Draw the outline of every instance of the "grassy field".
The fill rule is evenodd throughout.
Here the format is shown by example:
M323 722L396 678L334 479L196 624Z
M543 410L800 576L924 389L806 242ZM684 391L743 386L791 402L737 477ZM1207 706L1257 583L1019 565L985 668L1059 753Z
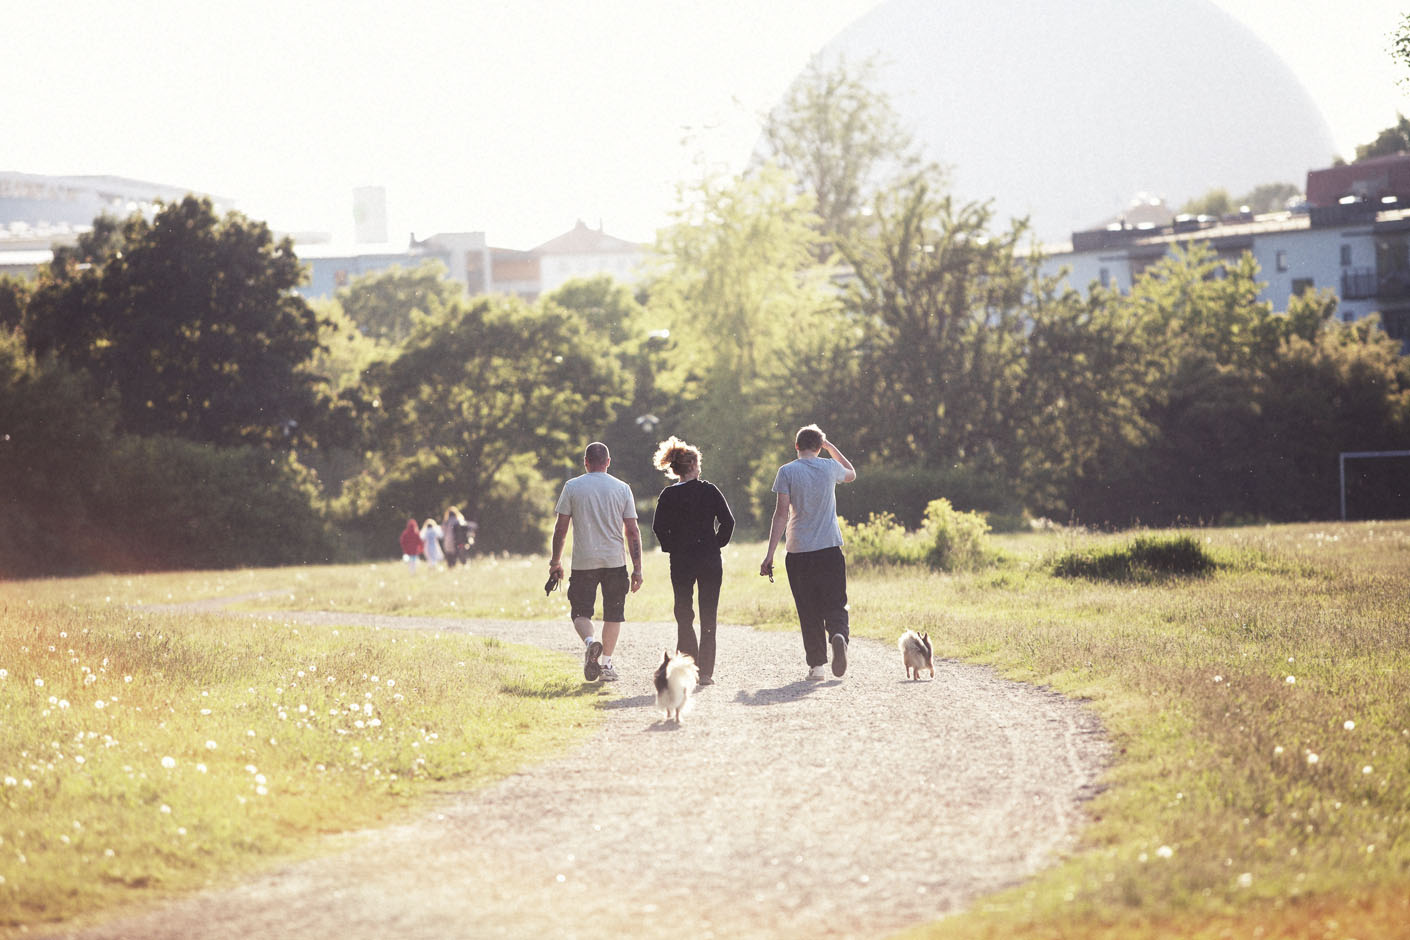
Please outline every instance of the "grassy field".
M0 929L72 918L125 902L146 901L316 848L322 835L387 823L436 792L471 788L556 751L597 725L596 688L585 685L572 658L470 637L356 629L301 629L280 620L253 623L220 616L164 613L122 606L108 596L105 578L0 585ZM171 585L197 577L153 578Z
M1110 733L1116 755L1080 850L1031 882L984 901L977 909L916 932L933 937L1410 937L1410 523L1358 523L1194 530L1217 567L1203 576L1138 582L1056 577L1055 558L1119 548L1132 537L1064 532L995 537L1000 563L977 573L944 575L914 569L851 569L849 583L854 633L892 641L905 628L927 629L939 655L992 664L1006 674L1089 700ZM542 593L547 559L478 559L469 570L412 572L394 564L32 582L0 589L6 612L41 611L27 629L44 630L53 610L76 609L93 619L135 617L130 607L220 596L252 609L299 608L566 620L566 599ZM771 584L757 575L761 544L728 547L721 620L776 629L795 629L786 579ZM628 618L669 620L671 603L665 558L654 554L647 562L645 588L628 601ZM6 663L10 673L0 691L9 708L43 706L27 675ZM48 751L77 752L37 724L23 740L30 751L61 767ZM552 708L582 708L575 681L565 675L558 692L529 699ZM12 833L0 827L0 875L14 872ZM350 642L345 633L307 637L333 656ZM149 792L162 772L153 747L143 766ZM250 786L243 766L269 759L236 758L233 786ZM440 642L422 637L402 673ZM281 683L301 657L282 655L283 670L265 681ZM178 770L202 754L198 746L175 756ZM62 813L45 829L46 846L59 836ZM95 652L68 666L98 668ZM180 701L195 706L196 680ZM15 626L7 615L6 659Z

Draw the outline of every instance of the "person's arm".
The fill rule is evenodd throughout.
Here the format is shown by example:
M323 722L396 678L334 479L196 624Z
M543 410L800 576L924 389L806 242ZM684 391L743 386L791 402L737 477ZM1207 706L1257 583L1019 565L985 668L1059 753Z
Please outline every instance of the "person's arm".
M632 564L631 583L630 591L634 593L643 585L642 561L642 551L641 536L637 520L633 518L623 519L625 537Z
M719 523L716 533L718 546L723 547L728 544L735 526L735 520L723 494L716 486L715 491L717 504L716 511L716 517Z
M663 490L659 497L653 517L652 530L661 549L669 552L671 525L671 513L666 495L667 490Z
M854 481L857 477L855 469L851 463L824 434L821 447L844 468L845 472L842 482L847 483Z
M769 541L766 555L760 569L760 575L772 576L774 555L779 542L786 530L790 507L790 497L784 493L777 493L776 505L771 524Z
M549 566L550 576L561 580L563 576L563 570L561 562L561 557L571 520L571 515L558 514L552 540L552 553Z

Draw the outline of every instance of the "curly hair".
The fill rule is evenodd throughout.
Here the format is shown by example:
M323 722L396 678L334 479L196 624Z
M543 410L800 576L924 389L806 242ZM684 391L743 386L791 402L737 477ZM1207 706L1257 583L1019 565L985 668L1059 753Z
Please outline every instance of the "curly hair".
M660 443L653 457L653 465L664 473L670 479L678 479L693 468L699 466L701 461L701 453L698 448L672 435L666 440Z

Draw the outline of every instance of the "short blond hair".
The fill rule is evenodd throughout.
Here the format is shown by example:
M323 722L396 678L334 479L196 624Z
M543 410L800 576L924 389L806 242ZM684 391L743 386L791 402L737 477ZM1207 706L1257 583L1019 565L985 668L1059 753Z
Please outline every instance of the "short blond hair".
M653 466L664 472L669 479L679 479L693 467L699 467L701 460L701 454L698 448L672 435L666 440L660 443L653 457Z

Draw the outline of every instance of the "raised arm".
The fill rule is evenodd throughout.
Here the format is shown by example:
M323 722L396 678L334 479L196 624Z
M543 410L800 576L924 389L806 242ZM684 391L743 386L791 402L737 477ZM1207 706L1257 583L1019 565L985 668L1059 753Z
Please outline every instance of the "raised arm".
M842 465L846 472L842 482L849 483L855 480L857 476L855 469L851 463L829 439L824 435L821 447L827 451L832 458Z

